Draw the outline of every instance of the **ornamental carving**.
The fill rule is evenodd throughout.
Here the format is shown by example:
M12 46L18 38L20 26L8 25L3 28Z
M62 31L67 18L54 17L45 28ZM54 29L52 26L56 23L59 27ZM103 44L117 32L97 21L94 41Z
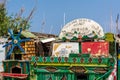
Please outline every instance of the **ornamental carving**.
M44 56L43 61L46 62L46 58Z
M65 60L66 63L68 60L68 58L67 57L64 58Z
M95 67L94 72L99 73L106 73L107 71L107 69L105 68L96 68Z
M84 73L86 71L84 67L76 66L77 67L72 67L68 69L70 70L77 73Z
M53 67L48 66L50 67L46 67L45 69L50 72L54 72L58 69L57 68Z
M78 38L79 36L83 36L81 37L86 36L87 36L91 38L92 37L96 35L99 37L97 38L100 38L104 36L104 33L102 27L96 22L92 20L84 18L80 18L82 19L76 19L68 23L64 26L63 27L60 33L59 37L61 40L64 36L65 37L68 39L72 39L74 36Z

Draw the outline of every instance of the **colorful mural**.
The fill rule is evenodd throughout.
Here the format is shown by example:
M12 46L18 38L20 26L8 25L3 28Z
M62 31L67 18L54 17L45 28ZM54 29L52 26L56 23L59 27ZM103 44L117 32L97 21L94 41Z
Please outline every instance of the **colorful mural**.
M72 53L78 54L79 52L79 43L75 42L64 42L60 43L53 43L53 45L52 56L57 57L69 57L69 54Z
M81 43L82 47L82 54L88 53L92 54L90 55L96 57L101 56L108 57L109 55L109 43L107 42L83 42Z

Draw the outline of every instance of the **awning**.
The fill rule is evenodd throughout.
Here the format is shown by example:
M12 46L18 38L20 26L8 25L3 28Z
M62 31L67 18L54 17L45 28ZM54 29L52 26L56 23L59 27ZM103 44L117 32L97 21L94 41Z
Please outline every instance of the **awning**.
M41 40L42 43L45 43L50 42L56 40L55 38L49 38Z
M0 72L0 76L9 77L13 78L26 79L28 76L28 74L24 74L12 73L6 73L2 72L1 74Z

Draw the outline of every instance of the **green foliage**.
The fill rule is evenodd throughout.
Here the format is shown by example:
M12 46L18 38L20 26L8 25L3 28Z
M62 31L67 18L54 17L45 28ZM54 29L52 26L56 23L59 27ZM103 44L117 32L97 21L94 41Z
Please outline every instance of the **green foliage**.
M7 34L7 30L11 27L9 27L10 17L9 16L5 16L7 15L6 10L4 6L4 4L0 4L0 36L5 36Z
M22 28L24 30L28 30L30 27L30 25L25 18L17 17L19 18L11 18L9 25L11 26L11 30L12 28L14 32L15 30L15 33L18 29Z
M110 42L114 42L114 34L112 33L106 33L105 36L105 40Z
M21 28L24 30L28 30L30 27L30 25L27 18L24 18L20 16L8 16L7 13L5 6L5 4L4 3L0 3L0 37L6 37L8 34L8 29L12 29L14 32L18 32L16 31Z

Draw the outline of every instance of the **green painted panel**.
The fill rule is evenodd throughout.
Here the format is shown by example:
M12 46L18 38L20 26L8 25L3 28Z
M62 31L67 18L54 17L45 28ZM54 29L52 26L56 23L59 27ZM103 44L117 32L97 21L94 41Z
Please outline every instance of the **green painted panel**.
M38 62L43 62L43 57L39 57Z
M70 53L69 56L70 57L79 57L78 54L74 53Z
M61 80L63 78L67 80L74 80L74 74L68 73L37 73L37 80L49 80L51 78L53 80Z
M65 61L65 57L59 57L61 58L57 57L53 57L53 61L52 62L51 57L46 57L45 56L45 61L46 59L45 64L48 63L53 63L51 64L55 63L75 63L73 62L77 63L81 63L81 59L83 59L83 63L86 64L91 63L89 61L90 57L83 57L79 56L81 57L69 57L67 61L68 62ZM111 58L101 58L102 62L100 63L105 64L109 64L109 59ZM93 64L98 64L99 62L99 58L91 58L92 60L91 64L92 63ZM44 64L44 60L43 62L44 58L44 57L39 57L37 61L38 64L39 62ZM37 58L33 57L32 58L31 62L36 62L35 58L36 59ZM59 62L59 61L60 61L61 62ZM111 64L111 63L110 62L110 64Z
M70 79L74 80L75 79L75 75L73 74L71 74L72 78Z
M31 60L33 62L37 61L34 59L37 57L33 56Z
M73 58L71 57L69 57L68 62L74 63L73 62Z
M89 63L89 58L84 58L84 63Z
M66 70L62 69L58 69L58 70L54 72L59 73L72 73L72 71L67 69Z
M72 79L72 75L70 73L69 75L68 73L67 80L71 80Z
M54 62L56 62L54 63L59 62L58 59L58 57L54 57Z
M61 61L62 63L65 62L64 57L61 57Z
M36 67L34 67L32 63L31 67L33 68L31 68L32 70L37 69L37 72L35 73L37 76L37 80L41 79L42 80L47 80L50 75L52 78L52 80L61 80L61 79L63 76L64 74L66 78L67 76L67 80L77 80L76 76L77 77L75 74L77 73L71 71L70 68L72 66L82 66L86 69L84 70L87 70L85 73L89 75L89 80L94 80L96 77L96 79L102 76L104 74L97 73L94 72L94 69L101 66L102 67L106 67L104 68L109 67L105 65L111 64L110 63L109 59L111 58L101 58L102 60L102 64L98 62L99 58L91 58L92 60L91 64L89 61L90 58L88 57L83 57L79 56L81 57L69 57L67 62L66 62L64 57L61 57L60 59L60 63L59 61L59 57L53 57L53 61L49 61L51 60L51 57L46 57L46 62L41 62L43 60L42 58L44 57L39 57L39 61L37 63L38 66ZM55 67L57 70L54 72L50 72L46 70L45 70L47 66ZM104 80L104 79L108 77L106 76L108 75L104 76L102 80ZM81 59L84 59L84 62L82 63L81 64ZM99 75L97 77L96 73L97 74ZM89 64L88 65L88 66L85 65ZM41 77L41 78L38 77L42 76ZM75 64L74 62L75 60ZM41 61L40 60L41 58Z
M103 64L107 64L109 59L107 58L102 58L102 62Z
M120 64L118 67L118 75L120 75ZM120 76L118 76L118 80L120 80Z
M37 73L37 80L44 80L43 77L42 73Z
M46 57L46 62L51 62L51 61L50 57Z
M36 71L40 73L41 73L50 72L45 69L37 69Z
M98 63L98 58L91 58L93 59L92 61L93 65L94 63Z
M76 58L76 63L79 63L80 62L80 58Z
M89 76L89 80L95 80L95 74L90 74Z

